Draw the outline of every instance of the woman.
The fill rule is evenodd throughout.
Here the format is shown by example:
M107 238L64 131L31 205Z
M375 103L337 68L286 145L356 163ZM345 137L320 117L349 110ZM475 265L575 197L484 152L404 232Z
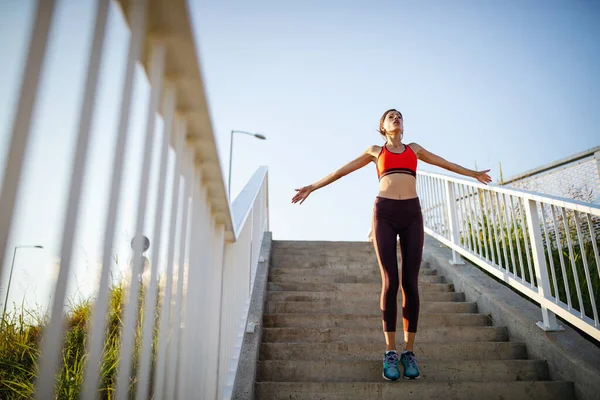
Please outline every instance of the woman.
M418 322L419 310L418 276L422 254L424 230L420 204L416 190L416 181L417 159L462 175L472 177L485 184L492 181L488 175L489 169L484 171L473 171L448 161L426 150L415 142L407 144L402 143L403 133L403 118L401 113L394 109L385 111L380 121L379 132L385 140L383 146L372 145L360 156L314 184L298 189L291 202L302 204L311 193L372 162L376 165L380 189L374 205L372 227L374 246L377 256L382 278L382 289L380 303L386 347L383 365L383 377L388 380L399 380L398 359L403 365L403 379L417 379L420 375L413 349ZM397 296L401 280L402 292L402 311L405 348L399 357L397 352L395 336L397 315ZM397 256L397 235L399 239L403 264L399 280Z

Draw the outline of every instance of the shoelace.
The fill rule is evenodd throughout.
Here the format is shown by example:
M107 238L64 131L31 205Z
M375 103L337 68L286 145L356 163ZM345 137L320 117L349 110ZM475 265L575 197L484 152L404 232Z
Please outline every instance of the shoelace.
M398 354L396 353L390 353L386 355L386 361L389 363L387 364L392 364L397 366L398 360Z
M413 354L407 353L409 354L406 354L407 359L407 363L408 363L410 367L412 367L416 368L417 366L416 358Z

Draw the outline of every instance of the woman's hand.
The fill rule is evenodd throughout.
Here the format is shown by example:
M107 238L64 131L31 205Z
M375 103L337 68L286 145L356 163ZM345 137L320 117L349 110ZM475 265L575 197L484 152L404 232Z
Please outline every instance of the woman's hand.
M491 180L490 176L486 173L490 171L490 169L483 171L474 171L476 172L472 176L480 182L486 184L491 182Z
M295 189L297 192L293 198L291 203L297 203L299 200L301 205L302 204L314 189L312 185L308 185L310 186L306 186L299 189Z

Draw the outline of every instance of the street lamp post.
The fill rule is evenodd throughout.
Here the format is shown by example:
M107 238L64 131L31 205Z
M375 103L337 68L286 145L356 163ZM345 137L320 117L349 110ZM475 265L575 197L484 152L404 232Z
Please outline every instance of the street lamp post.
M3 312L2 317L3 321L6 311L8 299L13 271L16 255L17 249L22 248L32 248L43 249L43 246L37 245L23 245L19 246L15 246L10 270L5 299Z
M236 133L240 133L250 135L262 140L265 140L266 138L264 135L256 133L252 133L243 131L236 130L232 130L231 133L230 144L229 165L229 170L228 189L228 193L229 199L231 196L231 180L232 160L233 138L233 134Z

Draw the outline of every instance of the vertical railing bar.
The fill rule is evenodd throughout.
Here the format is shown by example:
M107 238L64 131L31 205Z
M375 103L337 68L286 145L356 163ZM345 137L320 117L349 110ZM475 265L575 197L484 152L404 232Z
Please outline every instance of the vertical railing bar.
M85 366L84 379L81 393L83 398L91 398L95 395L98 383L104 334L109 291L109 286L108 282L110 266L105 257L101 272L97 299L91 316L92 321L89 329L87 350L88 358ZM76 157L81 156L85 161L89 142L89 129L93 115L91 110L95 102L96 94L95 94L98 78L98 72L102 55L110 2L106 0L99 0L97 4L93 43L90 54L90 65L86 85L90 85L90 89L86 89L85 99L82 109L90 108L90 116L86 126L82 123L80 130L80 136L78 140L78 147L82 145L82 150L76 150ZM82 165L76 169L80 170L80 175L84 175L85 164L82 160ZM70 188L71 196L80 190ZM76 212L76 205L72 207L72 212ZM107 247L105 241L105 252Z
M542 222L544 234L546 238L546 248L551 270L551 275L553 280L555 301L558 305L559 299L559 294L554 263L552 253L552 246L551 239L548 233L546 222L546 211L544 207L544 203L541 203L542 209L542 214L543 218ZM532 281L533 284L533 278Z
M495 196L497 207L499 224L499 228L501 236L502 247L504 256L504 261L505 265L503 267L506 273L510 275L509 261L506 242L504 232L504 226L502 218L503 214L500 199L500 193L496 191Z
M475 187L469 187L469 198L470 208L474 222L474 227L475 227L474 231L475 237L474 235L475 242L477 246L477 255L483 259L483 247L480 241L479 228L479 221L477 213L477 201L475 197L477 190Z
M459 203L460 210L462 222L462 226L464 241L464 246L471 252L471 240L470 235L467 234L468 224L466 215L466 211L464 201L464 184L460 183L457 183L457 188Z
M62 347L61 342L65 327L65 321L63 312L69 275L71 269L72 249L79 211L83 179L85 175L87 155L89 145L90 129L94 113L97 86L108 11L108 2L98 2L97 6L92 47L88 64L84 93L84 98L81 106L74 160L71 169L71 177L69 187L68 200L66 205L61 247L59 271L53 296L51 318L45 331L41 345L42 350L39 362L39 379L36 383L36 393L42 393L52 395L54 391L54 380Z
M595 234L594 227L591 217L590 219L590 214L586 213L586 217L588 224L588 228L589 226L591 240L594 252L597 270L598 276L600 279L600 258L597 244Z
M445 186L444 181L438 179L439 196L440 202L440 210L443 218L443 235L446 239L450 239L449 226L449 218L447 212L447 208L445 202Z
M530 287L533 288L535 287L534 273L533 271L531 259L532 255L531 256L528 234L524 234L525 255L527 263L529 273L531 278ZM522 210L525 210L524 202L525 200L518 196L517 199L519 206ZM540 203L539 206L540 210L542 213L542 220L545 225L545 219L543 207L543 203ZM527 226L526 215L525 213L522 214L523 222L523 226ZM552 271L552 276L554 276L554 271ZM547 293L550 295L552 293Z
M188 223L188 218L190 187L191 183L190 164L194 154L190 151L185 158L187 158L183 169L184 185L184 192L182 204L183 209L182 214L180 237L180 244L178 270L177 278L176 295L174 306L174 320L169 333L172 339L169 343L169 347L168 352L169 356L166 367L167 375L167 382L166 399L174 399L177 358L179 354L178 352L181 315L181 309L180 307L182 299L183 281L184 272Z
M479 247L480 247L479 240L478 242L478 237L477 222L475 218L471 189L472 189L470 185L466 185L467 193L468 208L469 218L471 222L471 227L470 232L472 232L473 244L473 250L476 255L479 256L481 252Z
M443 220L442 215L440 211L440 200L438 184L438 179L435 177L433 177L432 182L433 192L435 205L434 210L436 217L436 232L441 235L443 235Z
M142 259L143 245L142 238L145 224L152 151L154 144L156 113L161 93L165 49L163 43L157 42L151 45L150 66L150 95L148 103L144 149L140 179L135 238L133 244L133 258L130 287L128 293L128 301L124 304L123 317L123 326L121 334L121 346L116 393L118 399L125 399L128 395L130 383L130 374L132 362L134 342L140 304L140 297L139 290L141 281L137 278L140 274L144 260Z
M24 161L29 141L32 117L36 103L40 80L48 42L50 27L55 10L55 0L38 1L32 33L30 39L24 72L22 77L15 117L12 126L10 144L8 148L6 161L0 194L0 260L5 260L6 250L13 220L14 208L21 181ZM0 261L0 285L1 287L4 268L4 262Z
M108 9L108 1L99 1L95 12L96 16L90 56L87 68L87 74L84 89L83 100L80 111L75 157L73 162L68 202L66 206L61 248L61 265L55 295L55 302L53 306L52 319L55 325L50 325L48 329L55 331L47 337L48 342L59 343L62 335L64 326L63 309L67 280L71 268L72 246L78 217L83 179L85 175L87 155L89 147L90 128L94 117L94 109L99 72L99 68L102 58ZM39 382L40 386L47 387L51 382ZM44 372L54 377L55 369ZM52 347L49 351L57 352L60 350ZM47 378L39 378L43 381Z
M591 277L589 271L589 267L585 250L585 246L581 229L578 216L576 211L573 211L575 222L576 230L578 238L580 251L583 263L584 271L590 299L595 323L598 324L598 316L597 309L595 303L595 299L592 286ZM585 311L582 303L581 307L585 316Z
M464 187L465 199L465 208L467 216L469 223L469 236L472 248L472 252L476 255L478 255L478 251L474 233L473 234L474 229L474 225L472 212L472 208L470 194L470 186L466 184L462 187Z
M464 247L471 251L472 251L471 238L467 233L468 229L468 219L466 211L464 184L460 183L457 183L457 187L459 196L459 204L462 222L462 228L464 240Z
M156 244L153 249L150 267L150 280L147 294L144 300L144 317L142 331L142 344L140 357L139 378L135 397L139 400L148 399L153 337L153 328L155 320L156 304L158 285L157 279L162 239L162 231L166 185L166 177L168 158L169 144L173 129L176 97L174 86L170 83L165 86L165 97L164 106L165 112L163 126L163 131L159 164L159 174L154 221L153 239Z
M425 176L424 183L424 190L426 202L425 213L425 225L429 227L430 229L434 228L432 224L430 224L431 218L431 208L432 210L431 201L431 192L429 183L430 179L430 177L429 176Z
M561 213L563 216L563 223L565 230L565 236L566 236L571 264L571 269L573 273L579 304L579 309L581 317L585 316L583 302L579 280L576 268L576 263L574 257L572 245L571 236L568 226L568 216L566 208L561 208Z
M223 257L220 270L221 278L221 282L219 296L219 317L218 328L217 358L217 365L216 369L217 373L217 389L216 397L219 398L222 394L221 387L223 362L222 351L224 342L223 337L223 328L226 321L223 311L225 308L225 303L228 296L223 296L226 283L227 276L225 272L225 267L230 258L230 252L227 248L227 244L224 238L223 251Z
M214 261L212 269L212 274L215 283L211 285L211 293L212 297L211 302L212 305L211 310L211 334L209 339L211 344L211 350L209 362L214 363L214 368L208 368L210 375L208 378L212 385L211 388L214 391L205 393L207 398L212 398L218 395L218 366L219 334L221 293L221 288L222 270L225 240L224 233L224 224L215 224L215 238L216 242L214 245L215 252ZM215 307L218 303L219 307Z
M531 239L534 264L538 282L537 293L541 296L540 305L543 321L538 321L536 325L546 331L560 331L565 329L562 326L558 325L556 319L556 315L548 309L546 300L551 296L550 289L550 285L545 257L544 252L539 218L537 201L528 199L526 203L524 212L527 214L527 223L528 221L527 231Z
M561 243L560 235L560 231L558 227L558 221L557 223L556 213L553 205L550 205L555 233L555 237L557 242L557 248L559 256L559 259L561 263L561 270L562 274L567 298L568 310L572 310L572 304L569 285L566 272L566 264L564 260L562 251L563 247Z
M430 214L431 228L432 230L436 231L437 219L437 217L435 211L435 196L433 182L434 178L430 176L429 179L428 185L428 189L430 196L431 205L429 213Z
M506 194L500 194L504 202L504 215L506 223L507 233L506 231L507 240L509 245L510 253L510 257L512 269L513 276L517 279L517 261L514 253L514 249L512 243L512 235L510 234L510 230L511 220L510 222L508 207L506 199Z
M181 354L180 366L178 370L178 381L177 398L186 399L192 397L189 384L192 367L194 360L200 358L196 356L197 347L192 345L194 333L198 331L196 328L198 320L197 313L197 307L190 307L190 304L201 304L200 297L202 289L199 285L202 271L200 269L201 265L200 260L201 249L204 239L201 231L203 227L201 216L204 206L200 199L199 188L201 178L199 169L194 162L190 184L192 205L191 210L190 240L188 274L187 277L187 288L193 287L196 289L187 293L183 304L182 315L184 328L181 334L181 348L188 349ZM192 245L196 243L200 245Z
M171 210L169 232L169 236L165 291L160 314L158 350L156 360L156 369L153 394L155 399L159 400L163 398L166 370L165 372L167 354L168 328L172 306L171 301L173 276L172 275L174 256L175 239L177 222L178 206L180 194L181 167L186 134L186 122L184 118L180 116L176 117L175 142L175 165L173 172Z
M486 217L487 211L484 200L484 193L483 189L480 193L480 189L476 189L477 191L477 200L476 200L479 205L479 210L481 210L481 216L482 230L481 228L484 243L485 255L486 260L490 261L491 259L488 246L488 241L486 231ZM487 223L487 224L489 228L489 223Z
M491 191L487 193L489 200L491 210L492 220L492 228L497 255L496 264L501 269L501 254L500 245L498 239L498 229L497 231L498 226L496 220L497 207L495 207L492 197L492 193L495 193Z
M158 287L157 276L160 257L160 243L162 243L162 228L164 209L164 202L166 186L166 175L168 159L169 142L172 132L175 101L175 92L173 87L167 87L166 92L164 125L160 161L159 160L160 169L155 216L153 238L157 244L153 249L148 293L145 299L144 310L144 316L141 357L140 364L139 381L135 398L144 399L148 397L149 384L150 364L153 337L152 336L156 302Z
M490 206L488 209L488 200L487 198L488 190L486 189L482 191L483 204L484 210L484 214L487 227L489 242L489 250L490 260L492 264L496 264L493 244L493 237L491 227L491 219L490 217L494 210Z
M517 222L517 216L515 212L515 209L512 195L509 195L511 209L511 213L513 225L513 229L516 243L518 259L518 264L520 268L521 274L521 282L526 285L524 265L522 257L520 242L518 235ZM516 259L515 264L517 264L516 261Z

